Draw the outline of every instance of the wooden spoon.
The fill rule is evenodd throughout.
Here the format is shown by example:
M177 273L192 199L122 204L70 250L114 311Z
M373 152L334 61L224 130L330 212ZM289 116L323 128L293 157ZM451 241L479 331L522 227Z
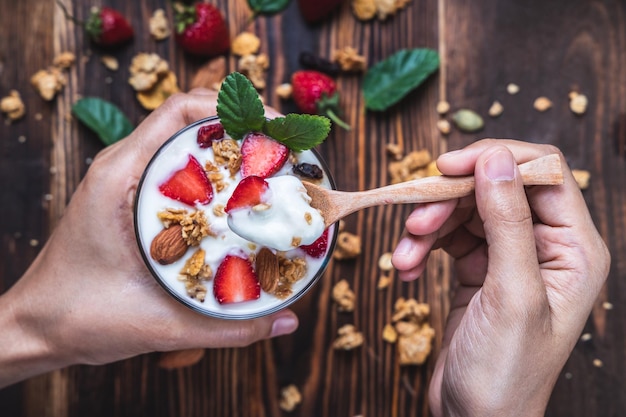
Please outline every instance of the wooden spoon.
M475 185L474 176L432 176L359 192L347 192L327 189L308 182L303 182L308 194L312 198L311 206L319 210L324 218L326 227L346 216L358 210L374 206L392 204L421 203L440 201L463 197L469 195L473 192ZM563 183L563 176L560 159L557 154L551 154L519 165L524 185L558 185Z

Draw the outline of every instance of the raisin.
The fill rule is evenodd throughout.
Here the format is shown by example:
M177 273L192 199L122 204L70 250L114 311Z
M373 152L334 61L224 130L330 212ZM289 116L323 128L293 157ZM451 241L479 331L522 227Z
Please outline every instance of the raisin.
M318 166L313 164L305 163L301 163L293 166L293 172L297 175L307 178L316 179L323 179L323 173L322 169Z
M304 51L300 53L299 57L299 61L301 66L307 69L316 70L327 74L331 76L335 76L339 74L341 69L339 65L326 59L309 52Z

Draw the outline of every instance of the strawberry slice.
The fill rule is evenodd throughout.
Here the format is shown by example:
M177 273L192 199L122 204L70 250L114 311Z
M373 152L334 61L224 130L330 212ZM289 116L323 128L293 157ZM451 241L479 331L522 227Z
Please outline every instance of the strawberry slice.
M257 277L249 260L235 255L227 255L218 268L215 275L213 287L214 295L219 304L225 304L234 303L258 299L260 296L260 285Z
M196 158L189 154L188 164L183 168L177 171L168 179L159 186L159 191L164 195L168 197L182 202L191 206L193 206L197 203L205 205L209 203L213 197L213 188L203 168Z
M224 128L220 123L216 123L200 127L197 134L197 142L200 148L208 148L212 146L213 141L224 138Z
M328 245L328 241L329 229L327 228L317 240L312 243L308 245L301 245L300 248L306 252L306 253L315 258L321 258L326 252Z
M241 146L242 161L241 168L241 172L243 177L254 175L264 178L271 176L277 172L283 166L287 159L289 154L289 149L283 144L261 133L250 133L245 138Z
M249 207L252 207L261 203L262 201L262 195L269 189L269 185L263 178L253 175L242 179L233 192L226 205L225 212L228 213L233 210Z

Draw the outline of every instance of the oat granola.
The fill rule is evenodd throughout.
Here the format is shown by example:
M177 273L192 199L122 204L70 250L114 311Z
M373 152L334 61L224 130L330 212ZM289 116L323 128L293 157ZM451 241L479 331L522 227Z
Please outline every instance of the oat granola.
M394 308L394 313L392 317L391 322L387 324L383 330L383 339L390 343L397 343L399 362L402 365L419 365L424 363L430 354L432 347L432 340L434 337L434 329L429 325L428 320L430 312L429 306L414 299L399 298L396 302Z
M355 325L347 324L338 329L338 336L333 343L333 348L337 350L351 350L360 346L364 343L364 338L362 333L357 331Z
M338 310L342 312L350 312L354 311L356 296L354 292L350 289L349 284L344 278L335 284L332 290L332 298L338 306Z
M298 389L295 385L291 384L281 390L281 397L279 401L279 407L283 410L289 412L293 411L302 401L302 397Z
M352 259L360 255L361 251L361 237L346 231L338 233L337 245L333 255L334 259L341 260Z
M0 100L0 111L6 115L10 121L18 120L24 116L25 112L25 107L24 103L21 98L21 96L17 90L11 90L8 95Z
M171 31L169 25L167 17L163 9L156 9L153 13L149 21L149 27L150 33L154 39L158 41L166 39L171 35Z

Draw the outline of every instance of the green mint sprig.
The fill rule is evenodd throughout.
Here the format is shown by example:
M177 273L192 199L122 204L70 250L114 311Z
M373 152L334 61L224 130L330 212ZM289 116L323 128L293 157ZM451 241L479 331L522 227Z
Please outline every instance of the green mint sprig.
M248 132L261 132L282 143L292 150L298 152L313 148L323 142L329 134L331 126L330 120L326 116L298 114L289 114L283 117L278 117L270 120L266 119L263 105L254 86L245 76L237 72L233 72L225 78L218 95L217 113L225 130L233 139L241 140Z

